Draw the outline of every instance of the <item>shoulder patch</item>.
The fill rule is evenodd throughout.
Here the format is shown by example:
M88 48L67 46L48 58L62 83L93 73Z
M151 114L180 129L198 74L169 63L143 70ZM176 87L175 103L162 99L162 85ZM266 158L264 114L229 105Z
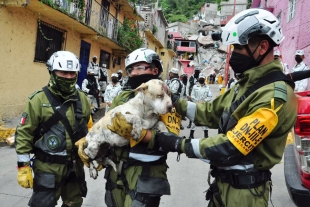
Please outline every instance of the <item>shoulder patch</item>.
M276 82L275 85L274 98L279 98L286 102L287 100L287 90L286 85L280 82Z
M41 92L42 92L42 90L38 90L36 91L28 97L30 100L37 94Z

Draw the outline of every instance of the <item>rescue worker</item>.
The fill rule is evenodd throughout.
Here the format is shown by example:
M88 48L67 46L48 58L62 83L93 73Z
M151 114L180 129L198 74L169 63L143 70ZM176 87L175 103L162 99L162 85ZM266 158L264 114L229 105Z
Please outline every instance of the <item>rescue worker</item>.
M233 45L234 49L231 55L230 64L239 81L232 89L219 96L211 102L199 104L172 97L178 112L193 120L195 124L206 125L213 128L220 128L220 134L208 138L196 139L185 139L170 133L157 132L154 139L162 151L184 153L190 158L207 159L211 166L210 175L215 178L208 191L206 197L209 201L209 207L221 207L252 206L267 207L271 188L271 174L270 169L275 165L280 162L284 151L287 136L294 125L297 113L297 100L294 93L294 83L283 74L281 64L273 59L273 48L281 43L284 38L279 21L273 14L266 10L260 9L247 9L237 14L222 28L222 32L212 35L214 40L222 40L224 45ZM124 121L120 132L124 128L130 131L130 124ZM121 116L114 119L121 119Z
M221 73L220 72L217 76L217 82L218 84L222 84L223 81L223 77Z
M171 70L169 72L169 80L170 80L168 84L167 84L169 88L171 93L177 94L179 96L181 95L184 87L183 83L179 80L179 74L178 76L179 70L176 68L171 68Z
M51 207L57 205L57 200L61 197L63 202L62 207L80 207L87 192L83 163L79 157L74 143L86 135L88 131L87 124L90 119L90 106L86 95L80 90L75 87L77 80L77 74L80 68L79 60L74 54L68 51L58 51L51 56L47 64L50 74L50 78L48 86L43 87L43 90L37 91L30 96L15 133L15 145L17 156L18 173L17 178L19 185L25 188L33 188L33 193L28 204L30 207ZM34 179L32 176L32 169L34 173ZM32 152L34 157L30 159Z
M206 77L206 75L200 72L198 80L199 84L200 85L194 85L193 88L191 95L191 97L192 101L198 105L206 102L210 102L212 99L212 94L209 86L205 83ZM196 125L193 123L192 123L189 139L194 139L194 133L196 129ZM206 126L202 126L202 128L204 132L204 136L205 138L209 137L208 134L208 127Z
M100 105L98 105L97 99L99 95L100 86L97 79L95 77L95 73L93 70L89 70L91 71L88 71L87 78L83 80L82 85L82 90L87 94L89 101L92 106L92 110L91 113L94 114L99 110Z
M186 88L188 79L187 78L187 74L185 73L186 74L182 74L180 78L184 86L184 91L181 95L182 98L186 98Z
M198 81L199 75L201 71L202 70L198 67L195 67L194 70L194 74L189 77L191 78L188 78L188 82L186 86L186 95L188 100L191 101L191 97L190 96L194 85L198 85L199 83ZM186 128L191 128L192 122L190 119L188 127Z
M118 81L122 87L123 86L126 84L125 78L124 80L122 73L124 72L121 70L122 69L118 70L117 75L118 73Z
M169 88L171 93L173 93L177 95L177 96L181 96L182 92L184 94L185 87L179 78L179 70L176 68L171 68L171 70L169 72L169 81L167 85ZM184 128L182 124L181 123L180 129L183 130Z
M309 70L309 68L303 61L305 57L304 56L304 51L302 50L296 50L295 56L295 60L297 64L292 68L292 74L293 72ZM304 80L296 81L295 84L296 84L295 89L296 92L299 92L307 90L308 83L308 79L302 79Z
M92 59L92 62L90 62L88 67L87 69L87 73L93 72L92 73L96 79L98 83L99 86L99 74L100 68L98 63L97 62L97 57L95 54ZM94 95L94 97L97 103L98 107L98 109L100 108L99 93L97 94L99 95Z
M156 130L144 130L141 134L139 141L143 141L135 145L120 147L113 147L110 154L113 155L119 170L117 173L109 165L105 171L106 187L105 202L108 207L130 207L134 206L149 207L155 207L159 206L160 200L162 195L170 195L170 185L167 179L167 153L161 151L155 146L154 137ZM114 98L110 108L111 109L126 102L131 98L135 96L133 89L135 89L142 84L152 79L158 79L163 70L162 62L157 53L150 49L145 48L141 48L134 51L127 56L125 62L126 70L129 76L128 84L132 89L123 90L120 95ZM176 117L172 112L159 118L167 125L171 126L168 130L175 133L180 133L175 130L176 125L170 125L168 118L176 120L180 123L180 117ZM112 123L110 129L116 133L127 133L125 131L119 132L117 123ZM89 160L81 149L81 156L86 164ZM133 140L125 134L122 134L123 137ZM83 148L88 145L84 143L80 147Z
M93 71L97 80L98 80L99 76L99 70L100 68L98 63L97 62L97 57L95 54L92 59L92 63L91 61L88 66L87 71Z
M113 100L122 90L122 88L119 82L118 81L118 75L116 73L112 73L111 78L112 82L113 83L108 85L104 94L104 98L106 101L106 106L105 113L107 113Z
M287 64L282 62L282 58L281 54L279 50L275 51L274 52L274 60L279 60L282 66L283 70L284 73L287 74L289 73L289 69Z
M106 64L102 64L102 66L99 70L99 78L100 92L99 96L101 97L102 104L104 101L104 94L107 86L108 80L108 73L106 69Z

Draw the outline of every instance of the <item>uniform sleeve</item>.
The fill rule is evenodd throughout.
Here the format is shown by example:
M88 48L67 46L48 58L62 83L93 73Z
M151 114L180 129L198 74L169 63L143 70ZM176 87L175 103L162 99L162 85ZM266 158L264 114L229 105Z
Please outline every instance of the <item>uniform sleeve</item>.
M276 87L263 90L263 91L255 93L251 98L240 105L241 108L235 111L236 115L236 124L225 134L220 134L207 138L197 139L184 141L182 145L182 149L189 157L209 159L211 163L220 166L229 166L237 164L239 160L252 151L257 155L257 159L267 159L269 163L265 163L259 160L261 166L255 166L263 170L266 165L268 170L281 160L285 145L287 135L290 131L295 121L295 117L297 112L296 99L292 89L285 92L285 89ZM243 110L246 110L243 116L241 115Z
M225 106L226 104L225 100L229 95L229 93L224 93L223 95L219 96L211 102L202 103L198 104L191 102L181 98L179 100L177 103L176 108L177 113L181 115L182 117L186 116L196 124L200 126L207 126L211 128L218 128L219 121L222 114Z
M36 131L37 127L38 127L41 120L40 119L40 114L39 114L41 110L39 107L41 104L40 100L36 97L35 97L27 103L20 122L17 126L15 136L16 146L15 146L17 154L28 154L32 152L33 148L33 141Z
M186 85L186 89L185 93L186 91L186 96L190 96L189 92L190 84L190 80L189 82L190 78L189 77Z
M104 99L106 102L110 102L109 97L110 90L110 86L109 84L106 88L104 95Z
M180 86L178 81L176 80L174 80L170 82L169 86L171 93L176 94L177 94Z
M198 86L194 85L190 96L191 96L192 101L196 103L198 100L198 96L197 91L198 93L197 88L197 87Z
M208 85L207 96L205 99L205 102L210 102L212 99L212 94L209 86Z
M97 86L97 90L100 91L100 86L97 78L94 80L96 80Z
M86 80L85 78L82 83L82 91L86 92L84 93L89 93L90 89L87 88L88 82L87 78Z

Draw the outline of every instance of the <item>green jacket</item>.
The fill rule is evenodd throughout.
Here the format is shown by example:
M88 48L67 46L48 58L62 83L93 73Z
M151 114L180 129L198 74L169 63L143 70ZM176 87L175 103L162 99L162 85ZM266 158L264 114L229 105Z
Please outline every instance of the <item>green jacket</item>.
M271 101L274 97L276 108L283 104L282 108L277 112L278 122L275 127L268 136L253 149L251 153L251 161L255 169L266 170L272 168L275 164L279 163L282 158L287 136L294 125L297 113L297 100L293 90L288 84L283 81L279 81L264 86L254 92L247 97L231 115L238 121L244 117L252 114L260 108L271 108ZM195 124L205 126L212 128L218 128L221 115L224 111L229 109L233 100L236 100L246 92L248 88L269 72L278 71L282 71L281 65L277 60L271 63L248 70L242 76L236 85L222 95L218 97L212 102L195 105L184 100L180 99L177 104L177 112L184 116L185 115L193 119ZM219 134L215 136L191 141L192 148L192 152L185 148L185 143L182 144L182 150L191 157L205 158L210 160L211 164L218 165L218 163L225 163L226 166L239 165L241 160L246 157L230 142L226 134Z
M18 161L23 162L27 162L26 157L29 157L29 154L35 152L35 147L41 147L48 150L46 152L50 154L54 153L61 156L66 156L69 161L71 158L71 153L74 146L68 133L60 121L51 128L45 135L41 137L34 144L34 138L38 127L40 123L46 122L54 113L53 109L50 103L43 90L40 90L31 95L23 113L21 120L17 127L15 138L16 151L18 155ZM86 125L90 118L90 104L86 95L82 91L78 90L79 95L82 105L82 117L81 122L85 121ZM66 116L74 132L75 122L75 117L74 108L73 104L67 109ZM49 87L49 89L53 94L57 96L61 96L66 102L70 100L76 101L78 99L72 99L72 96L63 97L60 93L55 91ZM41 142L45 139L49 139L52 138L53 143L49 144L49 141ZM46 146L42 146L44 142Z

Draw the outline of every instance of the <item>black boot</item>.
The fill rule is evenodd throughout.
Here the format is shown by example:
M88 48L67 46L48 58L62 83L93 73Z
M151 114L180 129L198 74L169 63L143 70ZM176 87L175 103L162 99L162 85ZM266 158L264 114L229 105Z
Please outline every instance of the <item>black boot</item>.
M194 134L195 130L191 130L190 132L189 139L194 139Z
M180 129L183 130L184 130L184 129L183 125L180 125Z
M207 138L208 138L208 130L204 130L204 137Z
M190 121L188 126L187 127L187 128L191 128L192 122L193 121Z

